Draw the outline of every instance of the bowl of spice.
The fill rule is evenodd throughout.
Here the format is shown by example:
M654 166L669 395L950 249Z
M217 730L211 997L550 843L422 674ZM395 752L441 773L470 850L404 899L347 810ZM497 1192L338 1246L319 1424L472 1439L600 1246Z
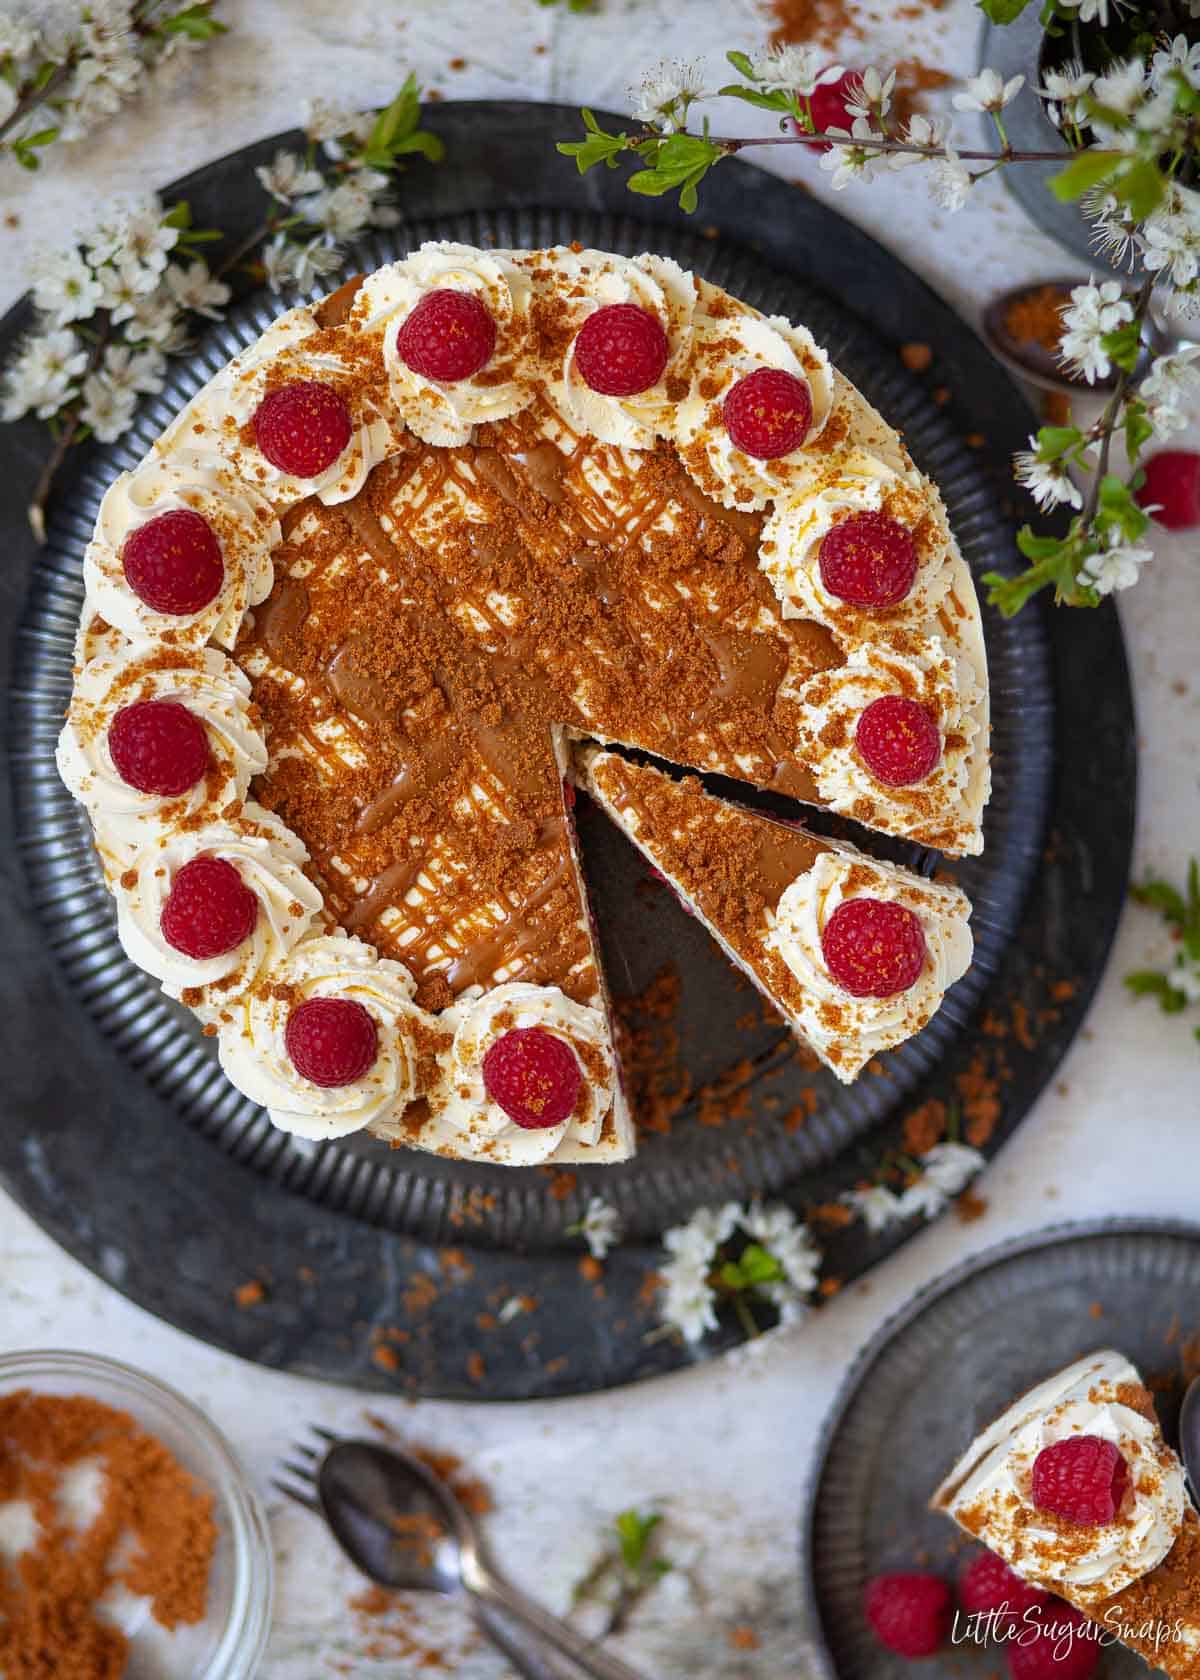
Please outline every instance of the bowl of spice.
M269 1631L273 1590L273 1556L264 1511L231 1448L202 1412L170 1388L124 1364L87 1354L48 1351L0 1355L0 1675L9 1680L48 1675L74 1680L246 1680L258 1665Z

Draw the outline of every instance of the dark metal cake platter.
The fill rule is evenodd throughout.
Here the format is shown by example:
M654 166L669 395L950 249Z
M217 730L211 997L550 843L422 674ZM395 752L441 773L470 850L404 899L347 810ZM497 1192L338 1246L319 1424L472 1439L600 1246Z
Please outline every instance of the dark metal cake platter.
M910 1663L880 1647L862 1614L864 1589L872 1576L889 1570L930 1569L953 1581L973 1553L948 1518L927 1510L930 1495L974 1437L1018 1396L1076 1359L1109 1346L1131 1359L1153 1391L1167 1440L1175 1442L1179 1406L1200 1326L1200 1226L1173 1222L1112 1220L1059 1227L988 1250L923 1291L882 1327L852 1366L825 1428L802 1535L803 1568L816 1634L818 1680L898 1680L912 1672ZM929 1680L983 1680L1004 1667L1004 1651L969 1642L963 1617L960 1642L921 1664ZM1110 1680L1147 1674L1141 1659L1116 1647L1105 1651L1103 1674Z
M3 638L9 773L3 780L5 1008L0 1015L6 1087L0 1126L0 1179L56 1240L143 1305L189 1331L264 1363L345 1381L435 1394L511 1398L589 1390L666 1370L693 1356L655 1330L652 1273L660 1234L706 1202L763 1195L804 1207L832 1200L901 1139L905 1116L932 1097L961 1107L994 1150L1028 1110L1075 1034L1106 957L1128 874L1135 784L1132 702L1115 612L1054 612L1036 604L1010 623L987 611L996 776L983 858L949 867L974 901L977 962L925 1032L847 1089L805 1066L709 941L594 810L581 813L582 841L610 979L617 996L642 994L669 963L680 980L678 1061L662 1078L692 1095L675 1101L669 1132L648 1130L635 1163L571 1175L450 1163L357 1138L314 1147L279 1132L225 1081L193 1023L122 957L85 820L54 776L53 747L70 688L72 634L82 596L81 557L104 486L144 451L175 408L278 312L281 300L257 290L173 368L171 384L117 446L79 450L53 507L47 548L34 549L23 515L45 440L36 425L10 427L0 506L6 549ZM404 176L402 226L355 254L355 267L371 267L432 236L523 247L578 239L595 247L667 253L759 307L803 321L907 440L918 463L938 481L974 574L1014 564L1011 455L1032 424L1023 400L972 332L912 273L849 222L793 187L733 160L711 176L699 217L629 198L613 172L579 177L552 145L579 125L565 107L473 102L433 107L427 121L446 139L447 163ZM238 241L261 214L253 167L294 136L274 136L163 190ZM618 1208L628 1238L608 1260L602 1287L580 1273L581 1242L569 1232L596 1193ZM859 1223L827 1237L826 1274L845 1282L887 1253L909 1230L870 1236ZM933 352L920 378L907 371L898 348L915 340ZM20 307L0 326L0 349L9 347L28 319ZM238 1309L238 1287L257 1280L263 1298ZM912 848L878 845L881 853L913 862Z

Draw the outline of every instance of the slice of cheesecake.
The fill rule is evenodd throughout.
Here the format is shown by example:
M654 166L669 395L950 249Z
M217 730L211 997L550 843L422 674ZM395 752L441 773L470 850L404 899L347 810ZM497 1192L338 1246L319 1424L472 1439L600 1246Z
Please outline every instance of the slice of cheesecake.
M577 778L705 925L732 961L780 1011L795 1032L841 1080L849 1082L874 1055L899 1044L923 1027L937 1010L948 987L965 972L971 958L970 905L958 888L923 881L902 869L869 858L850 846L709 795L695 777L677 780L662 771L596 747L580 747L575 754Z
M1152 1397L1133 1364L1119 1352L1102 1350L1076 1361L1027 1392L977 1436L936 1491L930 1504L1006 1562L1021 1578L1060 1597L1174 1680L1195 1680L1200 1673L1200 1518L1186 1499L1181 1462L1163 1439Z

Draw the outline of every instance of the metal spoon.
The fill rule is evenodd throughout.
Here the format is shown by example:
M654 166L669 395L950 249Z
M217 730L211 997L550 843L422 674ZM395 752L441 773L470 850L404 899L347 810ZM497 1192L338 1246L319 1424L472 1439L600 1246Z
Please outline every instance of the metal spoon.
M1071 289L1084 283L1080 276L1072 279L1057 278L1021 285L999 294L990 301L983 314L982 329L989 348L1012 371L1043 389L1073 394L1110 391L1116 383L1116 372L1091 384L1068 377L1057 360L1056 353L1033 340L1021 340L1014 337L1007 327L1009 312L1014 304L1049 287L1061 293L1064 304L1069 302ZM1181 341L1158 321L1148 320L1144 329L1142 355L1134 376L1142 375L1151 356L1173 348Z
M567 1669L551 1665L513 1631L512 1622L569 1660L590 1680L645 1680L622 1660L594 1645L570 1625L546 1611L500 1572L474 1519L446 1485L414 1457L398 1449L365 1441L345 1440L330 1446L315 1474L318 1505L340 1545L355 1565L381 1585L401 1590L470 1594L484 1630L529 1680L565 1680Z
M1193 1498L1200 1499L1200 1377L1196 1377L1189 1385L1182 1400L1179 1421L1180 1450Z

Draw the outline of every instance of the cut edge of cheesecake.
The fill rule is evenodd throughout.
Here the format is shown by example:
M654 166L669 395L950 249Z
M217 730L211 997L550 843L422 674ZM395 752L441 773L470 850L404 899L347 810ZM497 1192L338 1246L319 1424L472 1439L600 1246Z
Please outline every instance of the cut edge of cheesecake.
M964 1532L1001 1558L1020 1578L1059 1597L1173 1680L1200 1680L1200 1516L1186 1497L1182 1464L1164 1438L1153 1397L1133 1362L1116 1350L1102 1348L1067 1365L1014 1400L977 1435L930 1497L930 1510L948 1517ZM1033 1503L1015 1484L1016 1469L1008 1474L1007 1525L981 1506L982 1490L973 1501L963 1499L964 1486L997 1467L1023 1427L1036 1429L1035 1445L1044 1441L1044 1432L1059 1430L1052 1439L1088 1432L1086 1427L1070 1427L1062 1412L1071 1405L1125 1409L1140 1437L1125 1436L1126 1459L1140 1445L1139 1463L1129 1465L1131 1489L1116 1520L1126 1527L1138 1514L1130 1499L1158 1500L1167 1531L1161 1555L1144 1567L1117 1560L1116 1590L1106 1591L1103 1574L1092 1592L1062 1580L1044 1560L1046 1546L1031 1560L1021 1543L1031 1525L1016 1519L1011 1507ZM1079 1525L1039 1512L1045 1526L1057 1525L1063 1550L1074 1562L1090 1536L1101 1538L1117 1524Z
M695 777L677 777L593 744L577 744L572 755L576 779L675 892L686 909L699 920L730 961L781 1014L792 1031L843 1083L850 1083L879 1051L896 1047L927 1023L942 1001L946 987L930 980L928 960L909 1009L890 999L855 998L840 990L811 947L801 947L779 920L786 902L810 887L812 895L856 896L869 887L907 904L919 914L936 949L957 944L952 979L964 972L970 957L969 902L957 888L924 881L893 865L881 863L846 843L817 837L799 824L782 821L707 792ZM941 923L953 928L956 938L947 937Z

